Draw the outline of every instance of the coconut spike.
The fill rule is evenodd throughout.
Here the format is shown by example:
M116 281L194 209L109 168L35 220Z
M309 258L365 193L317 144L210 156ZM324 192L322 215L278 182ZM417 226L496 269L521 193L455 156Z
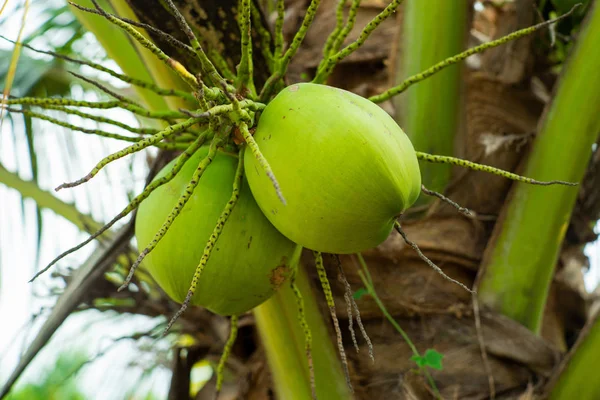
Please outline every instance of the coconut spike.
M220 142L220 137L214 137L211 143L208 154L199 164L190 181L186 187L184 192L180 197L177 204L172 210L159 230L155 235L153 240L144 248L130 269L129 273L124 282L118 289L120 291L126 288L131 280L135 271L143 260L158 244L167 232L173 222L181 212L192 195L199 182L199 181L207 167L209 166L216 155L218 146Z
M397 231L402 237L406 244L413 248L420 258L428 264L432 268L443 277L447 280L456 284L460 286L470 293L475 295L476 291L470 289L462 283L450 277L443 272L439 267L423 254L417 244L409 240L405 232L403 231L399 222L395 220L394 226Z
M306 319L306 316L304 306L304 299L296 283L296 276L298 267L297 263L293 268L290 278L290 286L293 292L297 302L298 319L304 333L305 345L305 350L309 371L309 377L312 396L312 400L316 400L316 391L314 367L312 355L312 335Z
M96 164L96 166L85 176L73 182L64 183L58 186L55 190L58 191L65 188L69 188L77 186L89 181L103 168L110 163L126 156L142 150L159 142L165 138L184 131L200 121L196 118L192 118L174 125L172 125L152 136L144 139L138 142L112 154L106 157Z
M459 212L468 217L473 217L473 212L467 208L461 206L457 203L442 194L428 189L423 185L421 185L421 189L423 193L430 196L436 197L445 202L456 208Z
M185 311L189 305L194 294L203 270L208 262L212 252L225 225L239 198L243 174L243 157L244 147L241 148L239 155L238 163L233 184L233 189L231 197L225 206L220 216L212 233L205 246L203 254L199 263L193 275L189 290L181 307L172 318L164 331L165 335L174 323ZM201 175L197 177L194 175L193 181L196 180L196 185ZM212 160L213 155L209 152L209 156Z
M171 0L165 0L168 7L176 19L178 24L186 35L195 53L201 64L202 70L203 72L212 83L215 84L223 79L202 48L199 41L183 16Z
M148 24L133 20L113 14L111 14L103 10L94 9L79 5L80 4L71 3L74 7L82 11L93 14L104 16L105 13L124 22L136 27L145 29L150 33L157 36L161 39L167 42L175 48L181 49L185 51L194 55L193 49L189 46L180 41L173 36L154 27Z
M131 142L139 142L144 138L128 136L107 132L97 129L91 129L85 128L59 120L49 116L26 109L18 109L7 107L3 107L6 111L14 113L19 113L32 118L46 121L73 131L77 131L88 134L92 134L100 136L124 141Z
M272 39L270 31L263 24L261 12L253 1L251 10L252 14L252 21L254 28L258 34L260 38L260 47L263 57L267 63L269 67L270 72L273 72L273 67L274 57L273 52L271 49L271 41ZM279 1L283 0L278 0L278 8L279 6ZM277 32L277 27L275 31Z
M296 33L290 45L284 54L277 60L276 70L267 80L260 93L259 98L262 102L268 100L271 96L276 85L285 75L290 62L293 57L297 52L301 45L315 17L321 0L311 0L311 2L307 9L302 23L299 29ZM278 54L274 55L278 58Z
M51 51L42 50L25 43L20 44L26 48L37 53L44 54L79 65L85 65L102 72L104 72L120 80L129 84L147 89L159 95L166 96L176 96L189 101L194 101L194 97L190 93L175 89L163 89L152 83L133 77L121 74L111 69L91 61L78 59L62 54ZM0 34L0 39L3 39L11 43L16 44L15 42L1 35ZM89 9L92 11L96 12L96 10Z
M135 102L135 101L117 93L111 90L105 86L98 82L94 80L72 71L67 71L72 75L79 79L92 85L96 87L101 91L109 95L122 102L137 106L143 108L140 104Z
M275 60L279 60L283 55L284 38L283 29L285 14L285 4L284 0L277 0L277 15L275 23L275 46L273 54Z
M351 383L347 359L342 340L342 335L336 313L334 300L323 262L322 253L313 250L313 254L315 258L315 263L321 285L323 290L333 323L336 334L338 349L342 363L348 387L353 393L353 388Z
M149 128L139 128L133 127L127 124L108 118L98 115L83 112L76 109L72 109L67 107L61 106L56 106L46 105L42 108L49 110L54 110L68 114L75 115L87 119L94 121L111 125L121 128L130 132L142 135L153 135L159 132L159 129ZM20 110L17 112L21 112Z
M398 85L378 95L373 96L368 99L376 103L381 103L405 91L409 87L430 77L443 69L462 61L474 54L480 53L488 49L499 46L513 40L530 34L536 31L551 25L571 15L580 4L576 4L566 13L554 19L550 20L519 30L495 40L476 46L456 55L445 59L429 68L406 79Z
M344 8L347 1L345 0L338 0L335 13L336 17L336 24L334 30L330 34L327 39L323 48L323 58L322 62L330 56L333 49L334 44L337 40L344 26Z
M338 52L344 41L353 28L355 23L361 1L362 0L353 0L351 5L346 23L342 30L339 34L334 43L332 48L332 52Z
M162 61L176 72L180 77L183 80L193 88L197 88L198 82L193 74L192 74L180 63L167 55L130 24L119 19L109 14L99 6L97 0L91 0L94 5L104 18L125 31L137 41L141 45L153 53ZM77 6L74 3L70 2L73 6Z
M21 98L13 98L5 100L3 105L30 105L45 108L52 108L57 106L64 107L81 107L97 109L123 108L135 114L149 118L160 119L167 119L182 118L186 116L183 113L169 110L159 111L151 111L137 105L124 102L117 100L96 102L77 100L62 98L45 98L23 97Z
M404 0L393 0L390 4L366 25L359 36L355 41L336 53L328 57L326 61L321 65L312 83L324 83L327 79L337 64L342 60L360 48L364 44L371 34L383 21L393 14L403 1Z
M366 331L362 322L359 309L357 304L352 294L352 289L344 273L341 261L339 260L339 256L336 256L338 261L339 279L346 288L345 298L347 294L348 295L350 303L356 315L357 324L360 330L363 337L367 343L370 358L373 363L375 362L373 346L369 336ZM358 346L355 342L355 344L358 353ZM348 312L351 314L351 311Z
M238 23L241 35L241 58L237 68L237 72L238 74L235 81L235 85L238 90L249 90L252 96L256 96L256 91L253 78L252 44L251 29L251 0L240 0L239 4L238 19Z
M250 148L254 156L257 160L270 180L281 202L285 205L288 205L282 193L280 185L275 176L268 162L264 156L260 151L258 145L249 131L247 124L243 122L239 125L240 131L244 139Z
M181 155L169 173L163 177L151 182L143 191L140 195L136 196L124 209L109 222L85 240L78 245L62 253L53 260L45 267L37 273L30 281L31 282L50 268L59 261L68 255L73 253L80 249L101 235L113 226L117 222L133 211L157 188L167 183L173 179L187 161L205 141L208 135L207 133L197 138L195 142L190 145Z
M225 366L236 340L238 331L238 316L232 315L230 321L230 333L217 367L217 372L216 393L215 398L217 398L222 388L224 377L224 372Z
M504 170L454 157L437 155L433 155L421 152L416 152L417 157L418 159L434 163L439 163L455 165L468 168L476 171L480 171L490 173L504 177L508 179L525 183L544 186L552 185L556 184L570 186L577 186L579 183L568 182L560 180L540 181L509 172Z

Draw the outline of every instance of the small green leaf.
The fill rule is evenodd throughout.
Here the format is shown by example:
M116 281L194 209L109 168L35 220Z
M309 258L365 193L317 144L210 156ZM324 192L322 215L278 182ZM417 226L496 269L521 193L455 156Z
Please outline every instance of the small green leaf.
M364 296L364 295L368 294L368 290L363 287L354 292L353 296L354 300L358 300Z
M443 354L440 353L433 349L427 349L423 356L417 355L412 356L411 359L420 367L429 367L438 370L442 370L442 364Z

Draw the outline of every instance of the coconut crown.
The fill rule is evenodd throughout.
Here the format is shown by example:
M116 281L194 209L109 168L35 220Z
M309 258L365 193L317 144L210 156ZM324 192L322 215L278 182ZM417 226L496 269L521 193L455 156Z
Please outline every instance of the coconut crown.
M395 219L418 199L421 183L420 171L414 148L405 133L383 109L363 97L341 89L310 83L301 83L288 86L268 104L260 117L254 137L261 151L270 164L286 202L285 206L279 199L270 180L250 152L245 153L244 168L252 192L260 208L275 227L293 241L309 249L330 253L344 254L358 252L376 246L385 240L392 230Z

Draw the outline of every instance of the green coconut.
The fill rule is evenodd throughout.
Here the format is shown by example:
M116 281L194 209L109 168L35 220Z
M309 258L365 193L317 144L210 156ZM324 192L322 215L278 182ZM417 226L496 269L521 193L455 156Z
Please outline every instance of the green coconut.
M377 105L362 97L344 90L323 85L303 83L289 86L277 95L267 106L260 117L254 138L277 179L286 204L279 199L271 181L252 154L246 151L244 158L245 173L253 194L259 206L274 226L291 240L309 249L330 253L345 254L358 252L377 246L387 238L397 217L417 200L420 192L421 178L415 151L408 137L389 115Z
M270 298L285 280L290 271L290 262L296 245L279 233L265 217L257 205L245 180L243 180L238 201L230 215L203 271L191 303L208 309L220 315L237 315L253 308ZM152 276L164 291L174 300L180 303L184 301L193 276L208 241L220 215L231 196L238 159L237 155L218 151L216 156L204 173L188 202L154 250L145 257L144 264ZM208 154L208 147L201 147L185 164L173 180L155 190L140 206L136 218L135 233L140 250L149 244L184 191L200 161ZM170 171L176 160L172 160L154 179L159 179Z

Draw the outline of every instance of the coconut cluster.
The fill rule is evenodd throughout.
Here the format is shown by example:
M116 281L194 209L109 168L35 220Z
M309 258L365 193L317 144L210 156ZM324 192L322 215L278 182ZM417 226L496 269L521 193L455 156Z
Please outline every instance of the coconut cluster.
M239 198L228 219L205 267L191 303L203 306L220 315L236 315L249 310L267 300L288 277L294 252L298 245L315 251L340 254L356 253L378 245L389 235L398 216L415 202L420 192L421 181L417 158L410 140L387 113L369 100L343 90L323 85L304 83L287 87L270 102L260 116L254 137L278 182L286 203L281 201L268 175L251 152L246 151L243 156L244 173ZM184 302L192 278L221 213L231 195L239 155L219 151L200 179L197 188L162 240L146 258L147 269L168 295L178 302ZM136 236L140 247L148 245L185 189L201 159L208 155L208 147L203 147L192 156L173 180L155 190L140 206L136 221ZM159 179L171 170L175 160L154 179Z

